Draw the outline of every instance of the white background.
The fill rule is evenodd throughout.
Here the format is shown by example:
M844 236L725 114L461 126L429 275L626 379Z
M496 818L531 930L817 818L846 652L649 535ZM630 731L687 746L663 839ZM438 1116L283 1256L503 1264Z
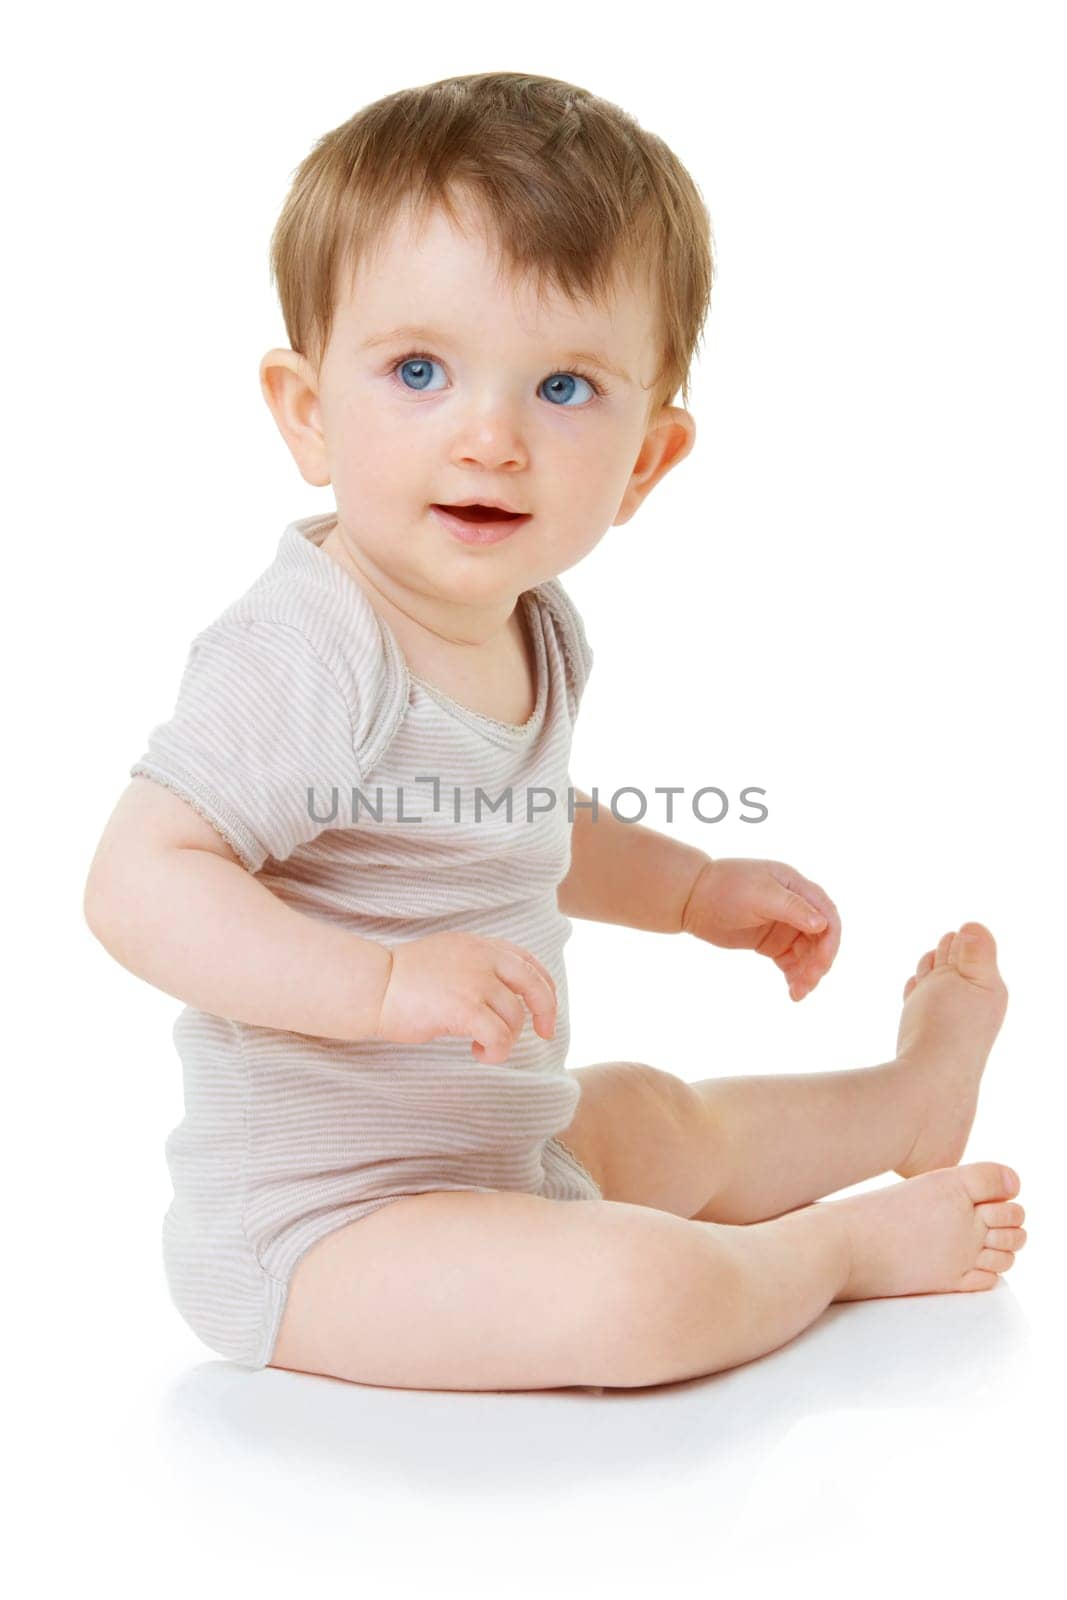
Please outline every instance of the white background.
M1036 1596L1039 1565L1055 1559L1064 1302L1060 1218L1063 1116L1062 591L1064 388L1063 54L1056 6L787 4L607 10L587 4L364 7L307 4L51 7L9 24L6 93L5 537L9 865L6 1414L19 1495L11 1550L26 1563L19 1593L65 1592L99 1577L113 1594L287 1594L337 1584L364 1592L691 1594L733 1576L750 1596L809 1581L824 1594L925 1592L960 1579ZM169 1305L158 1234L170 1193L162 1142L182 1113L179 1065L168 1032L180 1005L119 968L81 922L81 890L96 841L152 725L170 713L189 640L270 561L285 524L333 505L301 479L258 392L258 358L285 337L266 271L268 238L292 172L319 136L383 93L441 77L493 68L561 76L623 105L673 146L699 183L715 223L719 279L692 395L698 446L637 514L565 577L596 653L571 766L580 787L766 787L771 817L759 827L682 818L671 831L717 854L783 858L822 884L840 906L845 936L834 970L799 1007L770 963L666 936L577 923L569 952L574 1064L645 1059L687 1077L859 1067L891 1056L903 980L942 932L973 916L995 930L1012 998L965 1159L1007 1161L1020 1172L1030 1243L995 1293L839 1305L787 1347L734 1372L639 1394L421 1395L235 1368L206 1352Z

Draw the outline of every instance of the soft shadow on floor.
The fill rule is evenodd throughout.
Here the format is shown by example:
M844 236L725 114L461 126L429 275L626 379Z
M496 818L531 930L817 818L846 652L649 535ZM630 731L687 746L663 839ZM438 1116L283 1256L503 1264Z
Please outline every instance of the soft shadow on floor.
M797 1421L832 1410L978 1407L1012 1384L1029 1338L1028 1325L1009 1286L1002 1280L993 1291L900 1298L832 1305L816 1323L787 1345L740 1368L652 1388L478 1393L389 1389L270 1369L254 1372L214 1359L192 1368L164 1395L160 1445L173 1462L218 1452L251 1453L260 1465L347 1482L354 1490L393 1484L441 1495L508 1494L551 1484L557 1492L587 1482L635 1481L642 1473L718 1476L731 1499L743 1495L750 1474Z

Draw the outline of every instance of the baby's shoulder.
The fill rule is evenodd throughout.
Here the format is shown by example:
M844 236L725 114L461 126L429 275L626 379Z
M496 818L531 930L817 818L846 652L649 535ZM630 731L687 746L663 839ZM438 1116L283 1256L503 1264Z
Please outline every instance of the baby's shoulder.
M556 640L564 662L571 715L575 717L594 659L593 651L588 641L583 620L578 607L557 576L539 583L533 592L540 603L542 611Z
M226 652L245 661L247 670L259 673L264 694L310 703L334 692L346 705L359 770L367 773L377 764L400 725L407 702L406 681L394 642L385 635L375 612L356 585L337 589L313 571L281 570L276 565L259 576L244 593L228 604L194 640L193 651L209 643L214 660Z
M295 573L278 573L268 570L237 598L230 602L208 626L212 629L255 627L262 630L288 630L302 638L308 650L314 653L343 680L355 663L376 678L381 674L384 655L383 642L375 638L373 629L360 610L343 605L340 598L306 575Z

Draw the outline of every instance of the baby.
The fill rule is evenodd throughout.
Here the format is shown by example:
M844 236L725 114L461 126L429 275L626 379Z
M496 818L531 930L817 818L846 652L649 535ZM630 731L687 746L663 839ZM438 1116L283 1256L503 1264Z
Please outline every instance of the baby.
M265 398L306 482L332 486L337 510L288 524L271 564L193 641L172 718L154 729L101 838L85 889L88 926L122 965L186 1004L173 1029L184 1072L185 1117L166 1142L174 1195L163 1224L163 1260L174 1305L208 1347L232 1360L397 1387L485 1390L650 1385L725 1369L783 1345L837 1300L991 1289L1026 1240L1015 1172L990 1161L961 1166L984 1065L1007 1006L992 934L974 921L944 935L907 980L895 1059L854 1071L687 1082L652 1064L622 1061L569 1069L565 944L576 916L767 955L800 1001L833 963L841 929L825 891L782 862L720 858L612 814L570 783L572 729L593 659L580 616L560 580L692 450L687 377L707 313L713 273L711 226L697 187L672 151L617 107L560 80L502 72L455 78L389 95L322 137L297 172L271 244L290 348L270 350L259 370ZM908 1181L821 1205L816 1199L890 1170Z

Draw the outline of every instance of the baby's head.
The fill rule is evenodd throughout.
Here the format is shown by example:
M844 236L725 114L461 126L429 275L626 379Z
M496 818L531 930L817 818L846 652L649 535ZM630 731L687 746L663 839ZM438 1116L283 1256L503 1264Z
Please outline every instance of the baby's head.
M686 409L670 404L680 387L687 404L690 368L707 314L714 269L711 224L697 186L670 149L618 107L564 81L500 71L454 78L388 95L322 137L299 168L272 237L271 264L292 349L270 351L259 368L263 393L306 481L333 487L344 547L386 594L403 590L490 609L579 561L613 525L627 522L654 484L691 449L696 429ZM431 507L486 500L528 515L507 538L487 545L465 542Z

